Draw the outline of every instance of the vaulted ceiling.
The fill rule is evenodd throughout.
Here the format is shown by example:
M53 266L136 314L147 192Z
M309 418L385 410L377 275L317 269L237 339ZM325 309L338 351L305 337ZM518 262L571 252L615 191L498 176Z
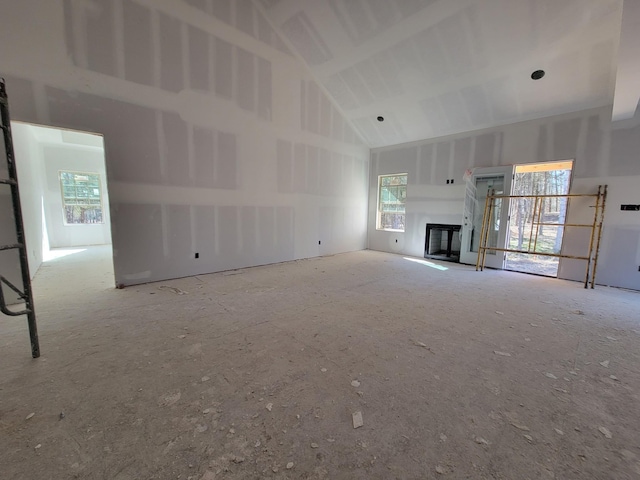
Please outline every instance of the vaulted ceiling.
M616 70L623 0L256 0L290 45L307 64L315 77L372 148L439 136L612 104L616 80ZM531 80L532 72L540 69L547 73L541 80Z

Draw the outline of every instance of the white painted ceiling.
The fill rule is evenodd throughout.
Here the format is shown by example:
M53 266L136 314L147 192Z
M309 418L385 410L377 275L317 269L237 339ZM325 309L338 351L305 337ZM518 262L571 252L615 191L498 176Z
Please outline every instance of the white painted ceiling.
M254 0L263 7L271 21L310 68L315 77L357 129L371 148L467 131L612 104L616 78L616 66L623 0ZM546 70L546 76L537 82L529 76L536 69ZM380 115L386 119L381 123L375 119Z

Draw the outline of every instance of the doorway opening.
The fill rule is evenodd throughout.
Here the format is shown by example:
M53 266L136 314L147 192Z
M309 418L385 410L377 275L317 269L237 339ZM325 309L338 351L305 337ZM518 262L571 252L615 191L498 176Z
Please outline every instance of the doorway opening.
M30 274L33 280L36 300L40 300L38 293L65 294L73 295L73 288L103 288L114 285L113 260L110 213L103 136L97 134L18 122L11 122L12 131Z
M567 197L542 198L537 204L535 198L513 198L510 202L510 218L507 245L507 249L522 250L533 250L535 241L535 252L560 254L562 248L563 228L567 214ZM572 160L521 165L515 165L512 190L512 195L524 196L531 195L567 195L569 191L573 164ZM503 269L552 277L557 277L559 262L559 257L530 254L506 252Z

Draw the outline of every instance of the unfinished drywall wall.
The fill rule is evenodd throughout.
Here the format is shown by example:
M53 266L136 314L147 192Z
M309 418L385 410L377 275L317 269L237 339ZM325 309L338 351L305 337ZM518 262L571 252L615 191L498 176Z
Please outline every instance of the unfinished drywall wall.
M467 169L568 159L576 159L571 193L595 193L598 184L609 184L609 197L597 276L600 284L640 289L640 213L620 212L620 203L640 204L636 186L640 180L640 164L637 160L640 126L611 129L611 106L585 111L391 147L372 150L369 204L369 249L423 256L426 223L461 224L465 191L463 176ZM405 233L376 230L377 189L378 175L408 172ZM565 231L564 252L584 255L587 235L574 231ZM558 277L579 280L584 278L585 263L561 259ZM592 209L585 205L573 204L568 213L568 222L578 222L593 217ZM454 185L445 183L447 179L454 179Z
M53 0L23 0L6 9L0 19L0 73L6 77L14 119L104 134L110 196L116 283L131 284L365 248L369 152L296 58L292 57L252 2L241 0L209 1L143 0L91 1Z
M45 222L43 214L43 174L44 169L42 148L28 125L14 122L12 126L12 132L20 192L20 197L31 278L35 275L43 260L43 227Z
M42 188L41 173L43 169L41 148L27 125L13 123L11 127L14 146L15 159L19 158L23 161L16 160L17 169L20 186L21 203L30 277L35 275L43 260L42 245L43 216L42 211ZM9 185L0 185L0 245L17 243L11 191ZM22 278L19 254L18 250L0 251L0 274L22 290ZM0 178L8 178L8 172L4 152L4 144L0 141L2 150L0 165ZM3 292L10 303L17 302L20 298L4 285Z

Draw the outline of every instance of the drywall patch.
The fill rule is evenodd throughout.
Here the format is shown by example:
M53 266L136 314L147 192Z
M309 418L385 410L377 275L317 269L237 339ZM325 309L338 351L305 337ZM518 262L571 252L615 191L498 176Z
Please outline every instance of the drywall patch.
M223 40L216 38L215 41L215 93L219 96L230 99L233 97L233 48L231 44Z
M276 35L269 23L264 16L260 11L256 10L257 24L257 38L264 43L271 45L275 44L274 43L274 35Z
M151 273L150 269L145 271L123 275L123 278L134 283L135 283L141 280L145 280L150 278L151 277Z
M333 194L338 195L344 192L344 187L346 184L343 177L342 173L343 169L343 156L338 152L332 152L331 166L334 180L332 192Z
M231 6L232 0L214 0L212 3L212 12L215 17L224 22L231 25Z
M612 69L602 69L601 66L609 64L612 58L616 58L617 54L615 45L613 40L609 39L594 45L589 55L591 74L587 76L589 83L589 91L611 91L615 85L615 80L612 81L611 75Z
M582 161L585 170L581 170L580 175L584 172L584 177L593 177L598 176L600 170L607 171L609 158L602 158L604 136L600 123L600 117L596 115L587 118L587 129L585 145Z
M331 195L330 191L332 182L331 169L331 152L324 148L319 148L318 175L318 194L323 195Z
M194 152L195 174L195 182L197 186L207 188L213 188L215 183L214 172L214 148L215 132L209 129L194 126L193 131Z
M599 268L597 282L601 283L622 286L629 288L640 289L640 272L638 272L638 266L640 259L640 228L627 228L623 227L609 228L605 227L604 231L608 241L606 243L607 246L605 251L601 253L601 258L606 258L606 268Z
M320 116L319 133L326 137L330 137L331 121L331 104L327 97L323 94L321 94L320 101Z
M338 73L333 75L324 81L324 86L331 95L342 108L342 109L346 111L354 109L358 107L358 102L356 99L355 95L349 88L340 73Z
M476 137L475 147L474 162L473 167L488 167L493 165L493 161L495 154L496 138L496 134L492 133L486 133Z
M555 122L553 125L553 155L554 159L559 159L574 158L578 149L578 140L582 118L576 118Z
M272 115L272 77L271 62L268 61L260 57L257 58L258 66L258 94L257 113L259 118L266 121L271 121Z
M256 79L255 70L255 56L251 53L239 47L236 50L237 57L236 72L237 90L238 94L237 99L238 106L244 110L255 111L255 88L254 83Z
M448 58L455 59L455 63L450 60L451 68L451 73L455 75L461 75L469 72L478 64L484 64L474 51L473 41L467 33L469 23L469 12L470 6L452 15L447 17L437 24L437 27L440 39L440 44L444 46Z
M128 279L133 280L142 272L147 272L150 265L158 265L158 259L163 259L163 235L161 207L157 205L139 204L117 204L113 210L112 221L113 228L112 233L114 245L134 245L145 246L141 248L118 249L118 255L117 262L119 267L117 281ZM144 279L149 278L153 275L157 277L156 272L150 272Z
M517 118L520 112L516 100L518 96L514 89L513 85L510 81L509 77L501 77L489 81L485 86L490 102L492 108L493 118L493 122L506 122L514 118Z
M129 0L124 0L123 5L124 39L124 50L125 76L126 80L146 85L153 85L153 61L154 55L152 44L151 11L147 8L139 5Z
M169 271L187 272L189 263L186 261L192 257L192 247L190 206L186 205L168 205L166 208L166 220L168 224L166 230L168 234L167 242L169 250L169 258L166 260Z
M278 257L282 259L289 258L294 258L295 232L295 211L294 207L283 206L281 207L277 207L276 214L276 227L278 234L277 241Z
M241 182L239 175L240 169L238 163L239 161L237 153L237 139L235 134L224 132L217 132L217 153L215 163L215 176L214 187L222 189L237 189Z
M319 111L320 93L318 85L312 81L307 83L307 98L306 107L307 121L306 119L307 130L313 133L319 133L318 125L319 123Z
M178 114L171 112L162 112L162 135L164 139L165 156L168 168L168 184L175 186L188 186L192 183L189 177L189 169L184 166L185 152L188 152L188 131L187 124Z
M207 92L210 86L209 77L209 61L210 57L209 50L209 37L206 32L194 27L189 26L188 30L189 54L189 85L192 90Z
M332 54L326 45L308 17L304 12L299 12L286 21L281 27L283 32L296 47L303 58L311 65L318 65L324 63L332 58Z
M235 0L236 14L236 27L240 30L255 38L257 38L254 27L254 8L251 0Z
M218 220L217 224L221 227L218 233L219 243L219 251L221 256L233 259L238 257L238 248L239 240L238 236L239 226L238 217L239 219L238 209L242 207L228 206L217 206Z
M193 206L193 221L194 249L200 253L200 258L202 262L207 269L213 269L213 263L217 254L216 249L216 207L208 205L206 206Z
M611 163L610 174L616 176L629 175L633 175L637 174L638 168L638 152L640 152L640 127L625 129L616 129L611 131Z
M263 233L258 231L258 225L257 208L253 206L244 206L239 209L239 230L241 241L240 243L242 247L241 251L239 252L243 259L251 264L255 264L256 260L260 256L259 253L258 234Z
M538 129L537 152L537 159L540 161L545 161L552 160L552 158L549 158L548 149L548 141L547 124L541 124Z
M454 141L453 163L451 171L451 175L453 179L461 179L465 172L469 163L469 160L472 153L472 144L471 137L465 137Z
M159 16L160 34L160 85L162 89L173 92L180 92L184 87L183 82L181 22L160 12Z
M417 183L425 185L434 183L433 180L432 172L434 172L434 144L424 144L419 147L419 151L420 175Z
M51 87L46 87L46 92L52 124L62 127L104 134L110 179L151 184L162 184L156 116L156 110L120 101L83 93L69 92Z
M261 257L264 252L266 255L266 261L270 263L274 261L277 257L276 253L277 245L276 218L276 211L274 207L266 206L256 207L257 218L256 239L257 250Z
M419 103L425 119L432 131L432 136L436 136L441 133L448 131L450 128L449 120L446 116L441 103L437 97L430 97Z
M73 8L82 9L84 14L74 18L85 18L84 32L87 37L87 53L88 69L97 72L112 76L117 76L116 59L115 32L113 2L94 2L90 3L75 3Z
M464 131L470 127L469 116L467 112L467 108L463 102L460 95L457 91L453 91L440 95L438 99L442 105L446 105L445 114L451 129L458 131ZM467 104L471 106L472 104Z
M482 85L474 85L465 88L460 91L463 103L468 106L468 111L469 117L473 125L491 124L491 112L485 91Z
M436 144L436 170L435 174L434 183L437 185L441 184L444 185L449 174L449 165L451 154L451 148L452 146L450 142L440 142Z
M279 193L293 193L293 174L292 151L292 146L291 142L278 139L276 148L277 164L277 184Z
M332 108L331 131L331 138L338 141L342 141L344 137L343 134L343 126L344 120L342 116L336 109Z
M366 140L370 145L378 145L382 140L378 132L378 130L372 119L368 117L363 117L361 118L353 119L353 123L360 133Z
M37 109L36 108L34 87L31 81L10 75L0 73L0 77L4 78L6 82L6 87L11 114L13 119L27 122L38 123Z
M389 98L389 92L382 78L382 73L376 69L372 60L368 59L357 64L355 67L359 75L367 81L367 85L372 95L372 97L378 100Z
M185 0L189 5L209 15L212 15L221 21L232 26L232 19L235 19L235 27L241 31L287 55L291 55L290 51L286 47L279 36L271 27L260 11L256 9L251 0Z
M309 194L314 195L318 193L318 164L319 152L317 147L313 146L307 146L307 180L306 178L307 189L306 193Z
M185 0L187 4L196 8L202 11L207 11L207 0Z
M341 72L341 76L347 86L354 94L357 100L359 106L365 106L370 104L373 102L373 98L366 86L365 82L360 76L354 67L349 67Z
M389 50L385 50L374 55L370 60L379 74L387 90L389 98L405 93L401 82L398 76L398 73L394 58Z
M307 150L305 145L296 143L294 146L293 175L293 187L294 193L305 193L307 189L306 183L307 181Z

